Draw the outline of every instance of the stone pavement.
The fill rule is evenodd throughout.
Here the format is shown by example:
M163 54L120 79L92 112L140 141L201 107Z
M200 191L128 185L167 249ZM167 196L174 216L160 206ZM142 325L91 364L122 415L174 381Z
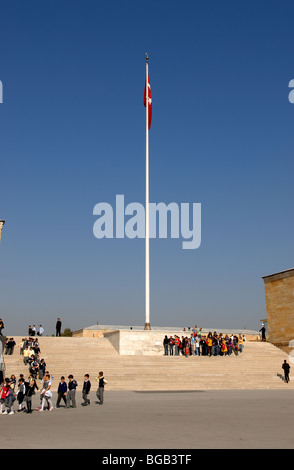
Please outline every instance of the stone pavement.
M95 404L95 391L91 392L91 404L88 408L81 406L81 392L77 393L77 409L55 409L51 412L27 414L21 413L0 416L1 435L0 449L104 449L106 454L107 449L262 449L293 449L294 445L293 427L294 421L293 391L284 383L284 390L234 390L154 391L105 391L105 405ZM39 404L39 394L34 397L34 406Z

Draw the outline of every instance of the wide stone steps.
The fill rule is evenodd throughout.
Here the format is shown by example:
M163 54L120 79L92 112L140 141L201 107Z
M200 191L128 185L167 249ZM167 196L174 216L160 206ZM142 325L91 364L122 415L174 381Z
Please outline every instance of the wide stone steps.
M39 341L41 350L40 356L46 360L47 369L53 377L52 382L52 389L56 390L61 375L67 376L72 373L80 385L79 390L81 390L84 374L89 373L93 388L97 386L95 379L101 369L108 381L107 390L194 390L217 389L242 389L293 388L292 382L285 384L282 379L282 361L288 358L287 354L269 343L255 342L246 342L243 353L236 356L215 357L149 356L120 356L114 348L106 338L70 338L40 337ZM7 377L13 373L18 377L20 373L28 374L28 367L24 366L23 359L19 354L20 337L15 337L17 345L12 356L4 356Z

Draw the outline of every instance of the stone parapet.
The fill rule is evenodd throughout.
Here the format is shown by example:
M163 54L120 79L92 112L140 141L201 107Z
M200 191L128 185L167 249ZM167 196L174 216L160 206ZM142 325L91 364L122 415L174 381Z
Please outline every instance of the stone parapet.
M102 338L104 335L104 331L102 330L93 330L85 329L81 329L73 332L72 336L75 337L83 337L90 338L88 337Z

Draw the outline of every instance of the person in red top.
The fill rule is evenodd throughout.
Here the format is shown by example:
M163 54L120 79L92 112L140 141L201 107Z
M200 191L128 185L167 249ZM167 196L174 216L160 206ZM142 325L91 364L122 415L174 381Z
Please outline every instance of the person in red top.
M4 414L14 414L14 412L12 408L12 399L13 391L10 385L10 380L9 378L5 378L4 382L0 391L0 412ZM8 412L7 410L3 411L3 407L4 408L8 407Z
M185 356L186 358L189 357L190 353L190 341L187 337L186 339L185 348Z
M174 339L175 349L175 355L178 356L179 354L180 343L181 343L180 339L176 334Z
M2 414L5 402L6 394L6 385L4 381L0 390L0 414Z

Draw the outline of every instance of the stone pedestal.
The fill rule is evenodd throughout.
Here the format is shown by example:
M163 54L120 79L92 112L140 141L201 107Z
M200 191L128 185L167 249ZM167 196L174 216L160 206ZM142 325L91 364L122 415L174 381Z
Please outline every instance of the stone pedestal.
M118 331L105 332L104 335L111 343L120 355L164 355L163 340L165 335L169 336L173 336L176 332L165 332L153 330L116 330ZM183 335L183 330L176 333L179 337Z

